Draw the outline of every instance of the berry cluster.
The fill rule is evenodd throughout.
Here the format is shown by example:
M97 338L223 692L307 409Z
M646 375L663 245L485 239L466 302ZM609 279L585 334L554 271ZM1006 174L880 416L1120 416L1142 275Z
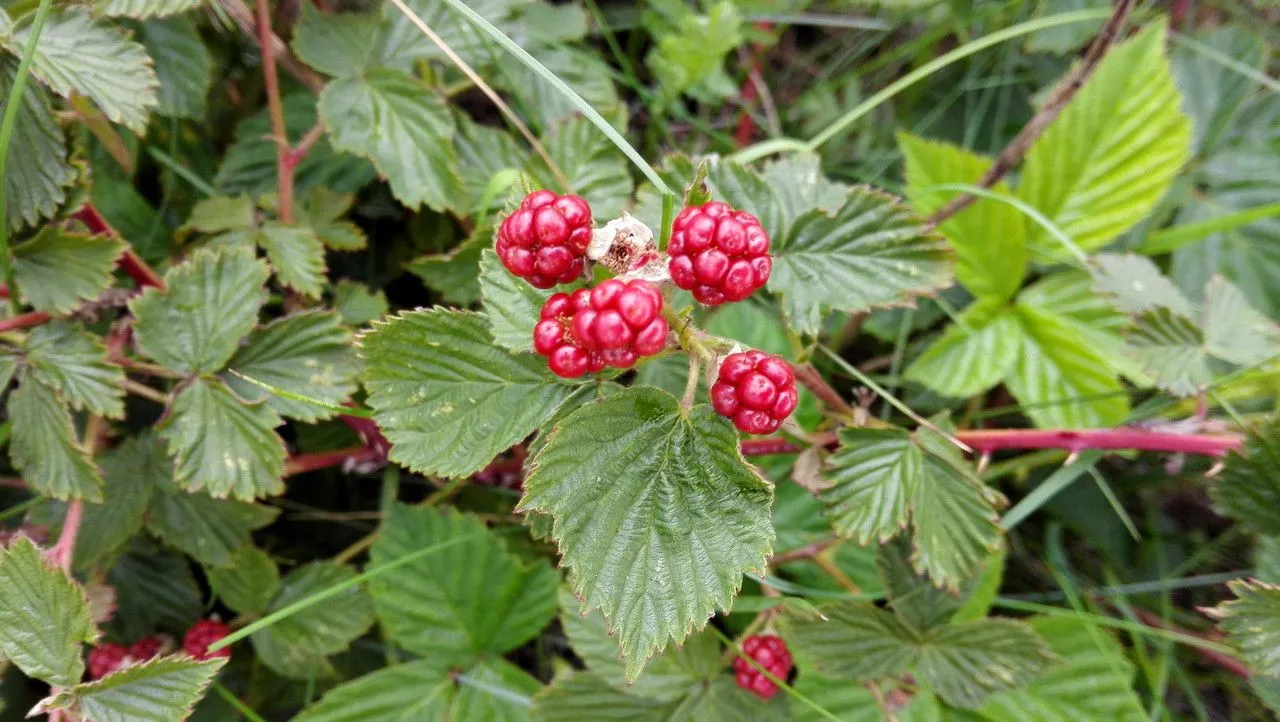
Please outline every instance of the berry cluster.
M183 640L183 650L192 657L199 660L204 660L219 657L228 658L232 655L229 646L213 652L209 652L208 647L215 642L227 636L231 631L228 625L214 619L203 619L196 622L186 633Z
M603 369L606 365L618 368L629 368L641 357L657 353L665 347L669 329L666 321L661 315L663 299L657 288L647 281L637 279L627 282L609 278L593 289L579 289L571 295L562 293L553 294L543 305L540 320L534 328L534 349L547 358L550 369L560 377L573 378Z
M531 285L541 289L548 289L558 284L571 282L581 276L584 266L586 249L591 239L592 219L590 207L584 199L575 195L561 196L547 190L538 190L524 198L518 209L502 221L497 234L496 251L504 266L514 275L527 279Z
M745 640L742 646L744 653L779 680L786 680L793 666L793 661L785 642L781 638L771 635L752 635ZM773 697L777 691L777 685L744 658L736 657L733 663L736 683L739 687L767 700Z
M667 252L670 257L669 270L673 282L680 288L691 291L697 301L710 306L717 306L726 302L741 301L766 284L772 268L769 238L756 217L744 211L737 211L725 203L712 201L700 206L688 206L675 217Z
M756 350L730 354L721 364L716 383L712 386L710 394L713 407L721 415L731 419L737 428L749 434L766 434L775 432L796 407L798 396L794 375L789 365L783 360Z
M128 648L116 643L105 643L92 648L88 653L87 665L90 679L97 680L114 672L122 667L146 661L161 654L166 645L165 639L155 636L148 636L137 641Z

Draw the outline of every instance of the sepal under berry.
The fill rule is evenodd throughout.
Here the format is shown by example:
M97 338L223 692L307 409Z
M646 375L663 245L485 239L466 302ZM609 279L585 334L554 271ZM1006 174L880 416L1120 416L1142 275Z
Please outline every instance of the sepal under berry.
M769 237L758 220L753 214L737 210L722 202L713 201L702 205L685 207L675 219L667 249L671 279L680 288L691 291L696 300L706 305L715 306L728 302L743 300L766 284L772 269Z
M592 219L590 207L584 199L576 195L558 195L548 190L538 190L525 197L517 210L505 218L498 228L495 249L503 265L514 275L524 278L537 288L547 289L559 284L572 282L581 276L584 268L586 251L592 236Z

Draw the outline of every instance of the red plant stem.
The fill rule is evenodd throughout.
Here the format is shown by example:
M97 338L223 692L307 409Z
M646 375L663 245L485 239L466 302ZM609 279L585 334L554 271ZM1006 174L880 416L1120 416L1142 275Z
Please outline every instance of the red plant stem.
M349 464L360 464L380 461L383 457L375 450L365 446L355 446L328 452L297 454L292 456L286 461L283 474L286 477L311 471L342 466Z
M373 419L346 415L340 415L339 419L346 424L359 435L367 448L384 460L386 459L391 447L390 443L381 432L377 424Z
M756 123L750 111L758 92L755 81L762 64L763 43L756 42L752 44L750 59L747 70L747 76L744 80L740 92L743 109L742 114L736 127L734 137L736 145L740 147L747 145L756 131ZM764 32L772 28L772 23L763 21L756 23L756 27Z
M1241 446L1242 437L1234 434L1185 434L1121 427L1090 429L1028 429L964 430L955 432L953 436L979 453L1012 449L1061 449L1069 451L1081 451L1090 449L1113 450L1134 450L1173 453L1182 453L1220 457ZM800 452L805 448L782 438L744 440L741 445L742 453L749 456ZM836 443L836 435L829 432L816 438L814 444L829 445Z
M127 246L119 262L120 268L135 281L140 288L153 287L164 289L165 285L161 276L136 254L131 246ZM83 223L94 234L106 235L119 239L123 237L109 224L92 203L87 203L72 216Z
M59 538L54 547L49 550L48 555L50 560L61 569L69 573L79 529L83 516L83 501L76 499L69 502L67 508Z
M1247 665L1235 657L1210 649L1195 647L1196 653L1207 663L1221 668L1244 679L1248 679L1252 676L1252 672ZM1144 609L1136 608L1132 611L1143 624L1150 627L1172 631L1189 636L1196 637L1210 641L1217 641L1214 635L1199 633L1179 627Z
M295 170L316 143L324 136L325 128L321 122L317 122L312 129L308 131L295 147L286 154L285 159L285 164L290 171Z
M271 42L273 37L270 13L266 0L256 0L256 27L261 56L268 107L276 149L278 176L278 217L281 222L288 224L293 222L293 166L289 162L290 149L288 140L280 91L276 59Z
M43 312L31 312L6 319L0 320L0 332L4 332L36 326L41 324L51 319L50 314Z

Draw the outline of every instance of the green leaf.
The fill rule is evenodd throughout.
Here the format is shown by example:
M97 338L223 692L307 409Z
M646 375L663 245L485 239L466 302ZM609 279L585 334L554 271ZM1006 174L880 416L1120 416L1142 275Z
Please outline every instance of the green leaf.
M174 400L169 414L161 423L159 428L176 463L176 478L179 485L190 491L204 490L217 499L231 496L244 500L281 493L284 487L281 479L286 452L282 441L273 429L283 422L266 404L247 405L219 380L201 377L182 390Z
M966 600L968 588L958 595L933 586L927 579L916 572L910 561L911 548L901 538L879 546L876 558L876 566L885 588L888 605L899 619L917 631L926 632L948 623Z
M254 633L250 638L258 658L275 672L286 677L304 679L330 669L326 656L345 650L351 642L365 633L374 621L374 610L368 594L357 586L350 586L341 593L322 604L313 605ZM356 575L350 568L329 562L314 562L297 568L283 578L277 595L266 611L271 613L328 588L350 582Z
M1216 148L1224 137L1228 135L1246 100L1253 95L1255 82L1239 70L1179 42L1173 51L1172 68L1181 96L1183 110L1193 119L1193 148L1202 153ZM1244 27L1221 26L1193 40L1254 70L1261 71L1267 54L1261 39Z
M92 413L118 419L124 415L122 382L125 377L120 367L107 361L105 349L96 337L69 323L54 321L34 328L28 337L25 348L30 376L53 389L75 410L85 409Z
M195 8L201 4L202 0L100 0L98 4L99 11L104 15L110 17L127 17L141 19L153 17L163 17L182 13Z
M56 226L47 226L31 239L12 248L15 279L27 300L36 310L59 314L70 312L82 301L94 299L112 283L112 272L125 246L121 241L101 236L90 236L65 231Z
M93 641L97 635L90 618L88 602L83 590L64 572L49 565L36 545L24 535L19 534L6 549L0 548L0 652L28 676L37 678L55 686L69 686L78 682L84 671L80 643Z
M240 340L255 327L259 310L268 296L265 284L269 274L267 266L254 258L252 248L223 248L216 253L200 249L187 261L170 269L165 275L167 290L148 288L128 305L135 318L134 329L138 346L143 353L167 367L184 372L212 372L221 369L236 351Z
M820 327L823 309L855 312L881 306L907 305L914 295L928 293L951 283L951 270L944 239L926 230L924 224L887 195L862 186L851 190L844 204L833 215L817 208L801 215L786 236L774 241L775 264L768 284L769 290L782 296L783 309L799 331L816 334Z
M344 279L337 282L333 292L333 307L347 324L358 326L382 319L389 312L389 305L384 291L380 290L374 291L360 283Z
M476 67L492 62L496 49L474 26L446 4L432 0L407 0L406 5L462 58ZM382 34L373 63L409 71L418 60L448 61L443 52L400 12L389 12L390 17ZM510 36L521 30L515 19L516 9L523 4L515 0L473 0L467 6Z
M74 181L75 173L68 161L64 135L54 116L45 91L39 84L28 82L23 93L10 142L12 148L21 148L23 152L9 154L5 170L3 191L11 229L34 225L39 219L51 216L66 199L65 188ZM18 62L11 60L0 60L0 108L6 106Z
M1241 451L1228 453L1224 470L1216 476L1210 490L1216 510L1237 520L1253 532L1271 536L1280 535L1280 474L1276 473L1280 466L1280 418L1274 418L1245 438Z
M145 513L156 484L172 480L172 465L156 437L148 433L126 439L98 458L105 481L104 503L85 505L76 544L74 560L78 569L89 569L116 555L132 537L142 531Z
M917 677L952 705L969 708L980 707L989 695L1023 685L1036 677L1054 657L1043 639L1030 626L1013 620L996 618L946 625L923 634L908 627L888 612L866 602L846 602L824 608L828 621L783 616L783 632L795 654L823 676L854 679L860 681L900 675L914 667Z
M733 339L746 347L759 350L786 358L795 358L777 309L770 304L747 302L724 304L707 319L706 330L710 334Z
M636 694L612 684L589 672L575 672L557 676L551 685L544 688L534 699L533 717L541 722L579 722L583 720L642 722L665 722L672 719L669 713L670 706L659 700Z
M1239 649L1243 657L1255 674L1268 677L1280 677L1280 586L1253 580L1236 580L1227 583L1230 589L1236 595L1236 599L1224 602L1212 611L1234 646Z
M367 400L381 429L392 444L390 458L421 473L455 477L471 474L541 426L571 395L574 387L557 381L538 358L527 355L513 356L495 347L481 314L435 309L402 313L359 338L366 369Z
M325 251L324 244L311 228L286 226L275 222L268 222L263 224L256 238L264 250L281 284L311 298L318 298L322 293L326 279Z
M1045 277L1022 291L1014 308L1025 338L1019 358L1006 381L1007 386L1024 408L1025 413L1040 427L1099 427L1119 424L1128 416L1129 404L1117 376L1120 369L1130 376L1140 371L1122 366L1129 362L1121 355L1122 341L1118 331L1128 323L1127 319L1113 310L1090 289L1091 277L1079 272L1064 272Z
M43 495L59 499L79 498L95 503L102 501L103 481L97 468L77 437L70 414L52 389L31 378L26 378L9 397L8 414L13 423L9 447L10 457L14 466L29 485Z
M840 433L841 447L831 458L825 476L833 485L818 495L836 532L863 545L873 541L883 542L897 535L911 521L914 550L911 561L916 573L927 573L935 584L955 590L1003 541L994 504L1001 497L984 485L968 464L943 447L947 444L923 428L913 434L901 429L846 429Z
M457 113L455 119L458 127L454 142L459 158L459 167L467 197L467 208L472 212L485 215L501 213L505 207L507 193L494 184L505 174L510 174L527 165L529 153L523 149L512 134L501 129L476 123L463 113Z
M31 72L53 91L66 98L76 92L91 99L111 121L122 124L139 135L145 134L149 109L157 104L159 81L145 48L130 39L128 34L113 25L96 21L86 11L72 10L52 13L45 23L31 62ZM32 26L26 25L0 40L13 54L22 55Z
M428 287L439 292L445 301L462 306L470 305L478 299L481 292L479 282L479 262L483 251L493 246L493 234L490 228L482 228L447 252L425 255L404 264L404 269L420 277Z
M451 142L454 132L454 122L444 101L433 91L409 75L376 67L357 76L337 79L326 86L319 99L319 112L335 148L369 158L388 181L396 198L412 209L424 204L436 210L462 207L463 192L456 153Z
M524 722L530 718L523 698L537 691L541 685L521 669L500 658L459 672L466 682L456 681L451 677L456 673L439 660L428 658L385 668L338 686L296 718L296 722L406 722L410 720L484 720L488 722Z
M66 709L78 717L96 722L172 722L185 720L226 660L218 658L200 662L187 656L170 656L124 667L102 679L77 685L60 691L40 703L38 710Z
M147 529L165 543L208 566L223 567L232 564L236 551L251 544L251 532L270 524L279 514L280 510L240 501L214 499L206 494L167 490L153 495L147 515Z
M306 223L326 247L335 250L348 251L363 250L367 245L367 239L361 229L352 222L341 220L351 209L355 201L354 194L336 192L322 186L316 186L311 188L302 200L300 212Z
M480 262L480 291L484 302L485 316L494 339L501 346L515 352L531 352L533 328L539 319L542 306L553 291L538 289L507 271L491 248L485 248L482 252Z
M150 20L137 25L139 39L154 62L159 81L157 113L164 116L196 120L204 118L207 109L206 103L214 78L214 62L193 21L186 17ZM114 5L128 0L111 0Z
M1052 652L1062 659L1062 663L1053 665L1024 687L993 695L977 713L981 718L995 722L1023 722L1030 720L1049 722L1137 722L1148 718L1134 689L1134 668L1123 650L1108 633L1089 627L1089 622L1058 615L1031 617L1029 625L1047 641Z
M1123 254L1104 253L1096 255L1093 259L1094 290L1108 298L1116 308L1126 313L1140 313L1162 307L1181 315L1192 316L1195 312L1193 304L1169 279L1162 275L1158 267L1148 258L1133 253Z
M257 210L253 199L246 194L231 196L214 196L203 199L196 203L186 221L179 231L193 230L210 234L214 234L226 231L243 231L255 228Z
M1138 315L1135 327L1127 337L1128 351L1142 366L1143 370L1152 375L1155 386L1165 390L1176 396L1190 396L1205 388L1214 379L1208 361L1203 333L1191 319L1177 314L1163 307Z
M205 571L211 588L221 601L237 613L251 615L262 615L277 593L280 585L280 578L276 565L266 553L251 545L243 545L232 554L231 563L224 567L207 567Z
M421 656L447 660L462 666L482 657L500 655L534 638L555 615L557 576L545 562L526 567L476 518L451 511L393 505L371 552L371 567L387 564L413 551L461 537L473 537L454 546L450 554L428 556L372 580L370 589L378 614L389 636L400 647Z
M557 44L531 52L543 65L617 126L624 123L628 110L618 91L614 81L616 70L591 48L578 45ZM580 114L580 109L544 77L513 56L505 55L498 60L499 80L520 100L540 127L547 128ZM532 4L525 7L538 7Z
M555 125L544 140L547 152L569 179L569 190L584 197L591 205L593 217L602 224L617 216L630 200L634 186L626 161L618 152L616 147L590 122L584 116L576 115ZM530 171L545 187L560 188L563 184L544 165L541 159L536 158Z
M218 171L215 183L223 193L248 193L257 196L276 192L278 180L276 147L268 109L264 108L256 114L245 119L236 127L234 144L229 148ZM314 144L295 170L295 193L300 195L312 187L323 186L339 192L356 192L378 176L376 169L365 159L337 152L326 136ZM300 138L317 124L317 98L308 91L300 90L283 96L283 105L286 134L291 138Z
M768 515L773 489L740 455L737 432L707 405L685 413L671 394L648 387L631 387L584 406L563 419L534 458L519 509L553 515L553 531L575 592L583 598L585 608L600 608L617 634L628 680L634 682L649 656L703 627L716 608L727 609L747 570L763 570L774 536Z
M583 660L592 676L620 690L663 702L672 701L688 694L692 687L714 679L722 672L720 645L713 634L706 632L694 635L681 646L670 648L659 654L649 663L643 675L631 685L626 684L623 661L620 657L618 646L603 616L597 611L582 612L581 603L567 587L562 587L559 594L561 624L575 654Z
M1191 123L1179 109L1181 97L1175 85L1163 47L1167 29L1165 21L1158 19L1133 38L1114 47L1101 62L1088 82L1028 152L1017 194L1047 217L1083 250L1101 248L1136 223L1153 209L1191 153ZM1031 249L1042 259L1061 259L1066 251L1038 225L1031 229Z
M1260 364L1280 354L1280 326L1255 309L1241 291L1223 276L1214 275L1205 290L1205 305L1203 323L1206 349L1209 354L1232 363L1242 365Z
M957 255L956 278L977 298L1005 302L1017 292L1025 275L1027 259L1027 226L1022 213L1011 205L986 198L978 198L972 206L944 222L938 229L950 243ZM956 191L928 191L927 187L945 184L974 184L991 168L991 160L947 143L927 140L905 133L898 133L898 142L906 164L906 194L915 210L922 216L928 216L956 197ZM1012 195L1008 185L1002 181L992 188L997 194Z
M375 42L384 22L383 13L335 12L326 13L311 5L303 5L295 28L291 45L298 58L311 67L330 76L343 77L358 74L369 66L372 53L376 50Z
M358 361L350 349L351 333L341 326L337 314L319 310L310 310L273 320L269 325L253 331L228 363L228 368L263 384L333 406L341 405L348 400L357 388ZM331 417L333 412L315 405L282 397L234 375L228 375L225 380L238 396L252 403L264 401L267 407L284 416L307 422L313 422Z
M723 96L735 89L723 70L725 56L742 42L742 19L733 2L722 1L709 6L707 16L686 10L669 31L655 36L655 44L646 57L646 62L658 80L662 98L669 101L688 91L696 97Z
M905 377L938 393L953 398L968 398L987 391L1002 381L1015 366L1026 340L1017 317L1002 303L986 302L979 300L964 311L929 348L907 368Z
M202 613L204 608L203 597L185 557L157 548L150 544L140 544L120 558L109 570L107 581L116 592L118 609L129 609L128 615L119 615L113 623L123 639L136 639L161 629L181 636Z

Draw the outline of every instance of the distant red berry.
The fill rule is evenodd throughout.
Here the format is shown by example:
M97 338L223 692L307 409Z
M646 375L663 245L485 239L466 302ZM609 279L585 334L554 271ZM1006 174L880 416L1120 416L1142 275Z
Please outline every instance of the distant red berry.
M797 406L798 396L794 375L788 363L777 357L754 350L729 355L721 364L717 381L713 385L710 393L712 405L719 414L730 419L739 430L751 434L765 434L775 432Z
M556 293L545 302L533 333L534 349L547 358L550 369L561 377L574 378L603 369L605 365L629 369L639 358L657 353L665 347L669 328L661 314L663 303L662 295L652 283L638 279L627 282L609 279L592 289L580 289L572 294Z
M514 275L524 278L537 288L545 289L577 279L583 273L585 253L592 236L592 217L590 207L584 199L576 195L558 195L548 190L538 190L525 197L517 210L503 220L497 232L496 251L504 266Z
M667 251L670 257L669 270L673 282L680 288L691 291L696 300L706 305L717 306L726 302L743 300L765 285L771 272L772 259L769 253L770 239L757 218L752 214L734 209L726 203L712 201L701 206L687 206L675 218Z
M785 642L781 638L772 635L751 635L743 642L743 652L778 679L785 682L794 664ZM776 684L743 657L736 657L733 663L736 684L743 689L751 692L766 700L772 698L778 689Z
M160 654L164 646L164 641L155 636L148 636L137 641L128 648L128 656L133 660L139 662L148 660Z
M231 630L227 625L219 621L211 619L203 619L195 623L186 633L183 640L183 648L186 653L199 660L203 660L218 657L230 657L231 651L228 646L212 653L208 651L208 647L215 642L227 636Z
M91 649L88 654L87 665L90 678L96 680L115 672L123 663L125 659L129 654L127 649L123 645L112 643L104 643Z

